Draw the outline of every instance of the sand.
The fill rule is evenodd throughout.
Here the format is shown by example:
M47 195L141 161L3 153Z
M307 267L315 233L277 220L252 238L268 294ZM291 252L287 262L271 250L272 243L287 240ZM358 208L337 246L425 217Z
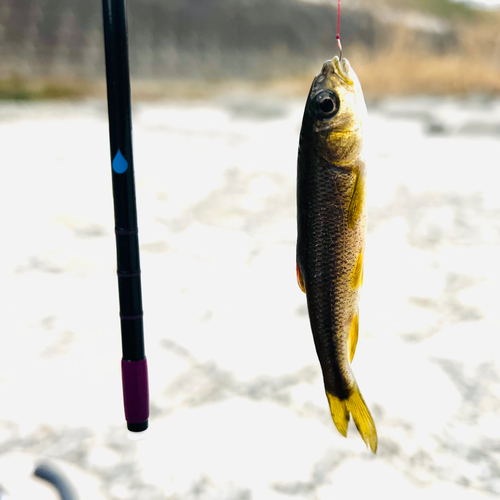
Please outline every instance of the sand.
M500 494L500 395L498 285L500 281L500 198L498 194L500 103L486 98L389 100L371 104L366 139L369 179L369 227L360 319L360 338L353 369L379 430L379 452L372 457L352 424L347 440L337 433L330 418L302 293L295 282L295 190L296 158L303 103L235 94L214 101L145 103L134 106L134 145L147 351L150 378L151 414L149 438L137 444L127 441L120 384L120 341L106 104L97 100L74 104L2 104L0 108L0 155L4 180L0 185L3 240L0 267L3 327L0 342L0 483L15 499L41 493L43 485L28 478L33 464L42 459L57 464L73 481L82 499L326 500L341 495L359 498L382 494L387 498L485 499Z

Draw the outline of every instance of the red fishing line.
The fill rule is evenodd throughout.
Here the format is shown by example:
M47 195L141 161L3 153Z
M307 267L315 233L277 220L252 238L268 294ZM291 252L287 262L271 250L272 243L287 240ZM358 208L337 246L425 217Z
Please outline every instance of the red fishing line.
M342 59L342 47L340 37L340 16L341 4L341 0L338 0L338 4L337 23L337 33L336 37L338 45L340 52L340 59Z

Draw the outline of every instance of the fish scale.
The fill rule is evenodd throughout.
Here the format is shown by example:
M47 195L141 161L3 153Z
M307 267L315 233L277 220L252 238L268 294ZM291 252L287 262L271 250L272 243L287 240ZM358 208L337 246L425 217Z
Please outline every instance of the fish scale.
M318 332L315 336L316 347L323 369L326 388L347 396L353 382L353 378L346 359L347 331L345 327L349 319L356 311L354 297L358 292L349 288L349 280L362 244L358 231L348 231L348 209L354 185L354 175L349 171L344 172L323 161L318 161L314 168L316 174L310 177L316 181L306 187L306 199L310 200L309 211L311 224L305 226L305 251L301 251L302 257L301 262L302 268L307 270L304 276L306 282L308 308L313 322L313 332ZM344 337L343 341L333 345L331 331L341 331ZM324 354L333 348L337 354L334 358ZM315 279L309 279L310 274Z
M373 420L360 392L351 368L351 362L357 345L358 329L358 300L362 277L366 218L365 209L365 165L362 159L362 123L366 108L359 83L347 60L334 59L324 63L321 73L313 81L306 105L300 137L297 178L297 214L298 228L297 251L297 270L299 285L306 294L309 317L315 345L322 370L325 388L333 420L338 429L345 437L350 413L366 444L376 453L377 435Z

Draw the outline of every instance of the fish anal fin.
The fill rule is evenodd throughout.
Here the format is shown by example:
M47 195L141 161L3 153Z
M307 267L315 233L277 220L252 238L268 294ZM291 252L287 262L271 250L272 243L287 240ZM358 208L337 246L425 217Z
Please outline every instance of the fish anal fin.
M355 353L358 340L359 326L359 314L357 311L351 322L347 343L348 343L348 347L350 362L352 362Z
M363 440L375 455L377 450L378 440L376 428L373 419L359 390L356 386L347 400L341 400L332 394L327 392L330 409L334 423L340 433L346 438L349 419L349 414L351 414L358 430Z
M297 261L296 266L297 280L300 288L305 294L306 292L306 291L304 279L300 270L300 268L298 263Z

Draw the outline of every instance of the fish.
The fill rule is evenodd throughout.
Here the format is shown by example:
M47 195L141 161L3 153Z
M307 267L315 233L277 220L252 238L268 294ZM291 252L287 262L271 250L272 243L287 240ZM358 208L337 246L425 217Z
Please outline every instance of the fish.
M378 441L376 428L370 412L362 396L351 367L357 344L359 327L359 296L362 283L366 225L366 167L363 157L363 127L367 113L362 89L358 78L347 59L336 57L323 63L321 72L314 79L307 99L300 133L297 174L297 278L300 289L305 292L310 323L316 350L322 370L325 389L333 421L339 432L346 437L350 415L365 443L375 455Z

